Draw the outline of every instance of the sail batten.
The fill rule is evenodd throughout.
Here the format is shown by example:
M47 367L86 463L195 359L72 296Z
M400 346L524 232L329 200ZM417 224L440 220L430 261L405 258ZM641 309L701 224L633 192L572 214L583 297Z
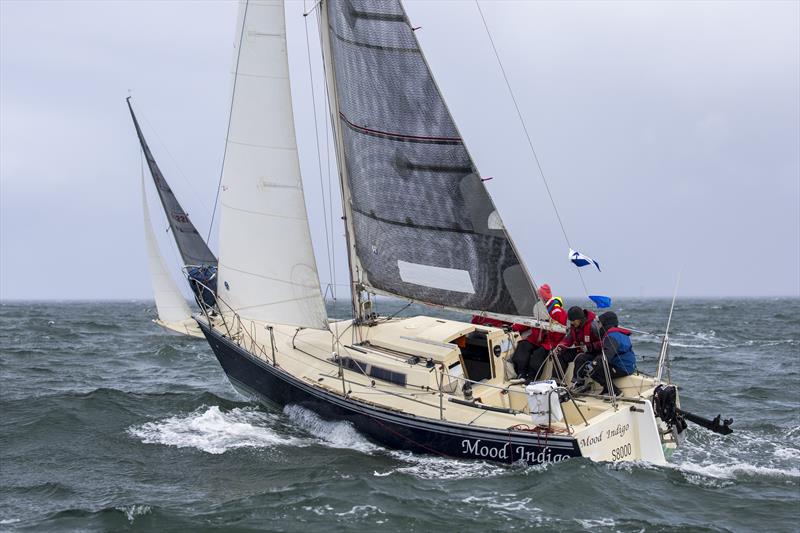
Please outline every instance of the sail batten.
M535 287L503 224L435 82L399 0L325 0L322 28L332 96L332 112L342 177L347 231L352 244L349 249L354 281L368 291L463 311L510 316L534 317L540 313Z
M287 53L283 2L279 0L244 0L240 2L230 128L226 140L226 151L220 196L220 255L218 297L242 318L309 328L327 329L328 325L311 239L300 171L294 125Z

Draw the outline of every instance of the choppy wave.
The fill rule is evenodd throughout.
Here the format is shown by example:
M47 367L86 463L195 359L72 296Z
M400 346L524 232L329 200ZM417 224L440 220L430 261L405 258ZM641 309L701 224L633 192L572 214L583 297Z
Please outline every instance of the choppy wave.
M419 479L434 480L457 480L495 477L510 471L508 466L478 461L468 461L450 458L421 455L403 451L393 450L387 453L393 458L406 464L396 465L385 471L374 471L373 475L377 477L384 477L396 474L405 474Z
M734 434L725 437L691 426L685 443L666 466L639 463L595 464L584 459L543 466L506 465L422 455L388 449L369 440L348 423L328 421L302 407L258 407L236 395L205 342L168 336L150 322L152 303L0 304L0 414L4 464L0 468L0 530L77 531L260 529L318 531L334 529L391 530L521 530L666 532L681 528L694 531L795 530L800 479L800 440L797 349L800 344L800 299L780 302L780 312L752 313L752 303L729 300L678 305L671 328L673 377L681 386L681 400L686 409L699 414L735 416ZM625 321L639 325L641 331L663 332L669 302L625 301ZM660 343L659 337L638 333L632 338L644 372L653 371ZM646 498L640 506L611 492ZM349 304L338 305L328 316L342 316ZM650 503L651 494L660 499L657 510ZM412 306L412 312L431 313L430 309ZM382 311L394 312L381 300Z

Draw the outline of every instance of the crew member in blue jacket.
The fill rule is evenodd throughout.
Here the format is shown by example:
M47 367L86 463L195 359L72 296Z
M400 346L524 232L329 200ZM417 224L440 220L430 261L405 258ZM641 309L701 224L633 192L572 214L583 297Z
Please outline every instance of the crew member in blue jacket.
M600 315L598 319L601 324L601 332L603 340L603 352L608 360L609 372L612 379L631 375L636 369L636 356L632 348L632 344L630 339L631 331L620 327L617 315L610 311ZM596 364L591 374L591 378L604 386L602 394L608 394L612 387L616 396L622 395L622 391L612 383L610 388L606 382L604 369L602 364Z

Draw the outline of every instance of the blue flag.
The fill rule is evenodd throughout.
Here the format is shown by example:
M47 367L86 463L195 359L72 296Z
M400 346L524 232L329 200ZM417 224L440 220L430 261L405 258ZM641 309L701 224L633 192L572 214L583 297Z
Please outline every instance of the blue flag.
M570 248L569 253L569 260L573 263L578 267L581 267L593 264L595 265L598 271L600 271L600 267L598 262L587 256L581 253Z
M601 309L604 308L608 308L612 306L612 301L610 297L598 295L589 295L588 297L594 302L597 307Z

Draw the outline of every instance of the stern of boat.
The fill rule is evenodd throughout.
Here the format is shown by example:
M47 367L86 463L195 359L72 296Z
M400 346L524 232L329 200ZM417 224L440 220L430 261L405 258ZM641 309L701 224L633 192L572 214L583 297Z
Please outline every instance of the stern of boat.
M658 464L666 464L666 457L658 425L651 403L646 400L634 402L620 402L616 409L592 418L589 424L576 427L575 437L581 450L581 455L595 461L608 461L613 462L637 460Z

